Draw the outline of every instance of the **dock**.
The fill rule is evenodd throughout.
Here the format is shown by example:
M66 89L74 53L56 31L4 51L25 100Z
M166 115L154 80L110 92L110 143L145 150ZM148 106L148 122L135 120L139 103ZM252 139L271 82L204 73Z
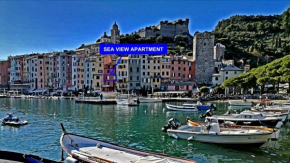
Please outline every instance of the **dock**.
M75 103L79 103L94 104L101 104L105 105L108 104L106 105L113 104L117 104L115 100L113 99L106 99L102 100L98 99L77 99L76 98Z
M188 98L161 98L162 100L162 102L175 101L198 101L198 99Z

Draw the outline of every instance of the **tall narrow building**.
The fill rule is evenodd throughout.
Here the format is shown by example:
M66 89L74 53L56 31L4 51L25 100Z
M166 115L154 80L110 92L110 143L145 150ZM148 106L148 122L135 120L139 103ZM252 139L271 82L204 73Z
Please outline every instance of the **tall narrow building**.
M118 25L115 23L117 22L115 22L112 27L111 32L111 43L118 44L120 43L120 30L118 29Z
M214 56L214 35L206 32L204 33L198 33L194 36L193 43L193 59L195 62L195 74L196 82L198 85L207 84L207 85L211 84L211 79L214 72L215 65Z

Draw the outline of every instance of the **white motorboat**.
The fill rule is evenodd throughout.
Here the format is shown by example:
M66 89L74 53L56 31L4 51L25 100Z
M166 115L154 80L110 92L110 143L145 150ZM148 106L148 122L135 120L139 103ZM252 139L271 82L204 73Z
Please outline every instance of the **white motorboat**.
M265 116L266 117L280 117L282 118L282 122L285 122L287 120L288 114L289 113L275 112L269 112L259 111L251 110L253 111L246 110L240 113L252 113L250 112L254 113L261 114Z
M243 112L239 114L231 114L229 110L227 113L221 116L214 116L210 117L208 116L205 118L209 121L211 121L213 119L218 119L219 124L220 123L224 123L227 121L233 122L237 125L242 125L259 126L265 126L273 128L281 124L277 123L283 120L282 119L281 117L272 117L264 116L263 114L251 112ZM283 124L282 121L281 123Z
M229 101L229 104L232 106L250 106L253 104L250 102L239 102Z
M269 128L262 126L250 126L236 125L232 122L227 122L223 124L220 124L220 128L226 128L243 129L253 129L264 130L274 132L271 135L270 139L275 140L279 139L280 133L280 129L274 128ZM205 122L190 120L188 118L187 123L187 125L194 126L207 125L207 122Z
M191 112L198 111L195 104L184 104L181 106L166 104L166 108L173 111L186 111Z
M60 139L60 143L63 150L67 153L68 157L66 161L75 163L79 161L79 162L100 163L159 163L163 162L178 163L192 163L196 161L190 160L171 156L167 155L150 152L134 149L127 147L121 146L98 140L93 139L78 135L69 133L66 132L62 124L61 123L63 132Z
M182 139L196 141L200 142L217 144L224 145L231 145L235 146L239 145L254 146L258 146L258 147L262 145L270 138L272 133L271 131L254 129L245 129L241 128L237 129L233 128L220 128L218 123L209 123L207 126L203 125L194 126L186 125L181 126L177 128L174 128L179 125L175 125L173 128L167 129L167 134L171 137L178 139Z
M153 98L139 97L138 99L140 103L151 103L162 102L162 99L158 98Z
M133 100L125 99L116 99L116 103L119 105L132 106L138 106L138 103Z
M166 104L166 108L173 111L186 111L191 112L195 111L202 110L202 108L200 109L197 108L197 106L201 106L201 107L203 106L199 100L197 103L193 104L184 104L181 106L176 105Z

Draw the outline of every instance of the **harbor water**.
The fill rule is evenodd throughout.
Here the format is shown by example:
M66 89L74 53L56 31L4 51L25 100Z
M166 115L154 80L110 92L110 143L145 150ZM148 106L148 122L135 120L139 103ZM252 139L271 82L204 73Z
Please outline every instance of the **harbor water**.
M290 162L290 139L289 134L290 124L282 127L279 141L269 141L260 148L242 148L236 149L215 145L183 140L178 140L168 137L166 133L161 132L161 127L166 124L169 119L173 117L178 118L183 125L187 117L197 120L201 120L198 113L189 113L169 111L165 108L165 103L155 103L141 104L135 107L131 107L112 105L76 104L73 100L23 99L4 98L0 100L0 118L4 117L7 113L11 113L23 120L27 120L29 124L21 127L1 126L0 131L0 150L6 150L34 154L39 156L56 160L60 160L61 156L61 149L59 141L61 130L60 123L63 123L67 131L93 138L143 150L167 154L195 160L198 162ZM221 102L213 102L217 107L216 114L224 114L228 109L228 104ZM172 102L172 104L183 104L179 102Z

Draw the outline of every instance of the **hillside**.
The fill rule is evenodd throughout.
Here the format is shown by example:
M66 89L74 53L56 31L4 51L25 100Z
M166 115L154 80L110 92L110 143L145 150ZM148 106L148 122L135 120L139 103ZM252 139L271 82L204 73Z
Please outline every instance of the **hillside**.
M265 16L261 15L255 16L244 16L246 15L241 16L237 15L223 20L218 23L213 32L216 38L216 42L220 42L226 46L226 50L225 59L235 59L236 62L242 59L247 62L253 67L263 65L273 60L290 54L290 8L289 8L281 15Z

